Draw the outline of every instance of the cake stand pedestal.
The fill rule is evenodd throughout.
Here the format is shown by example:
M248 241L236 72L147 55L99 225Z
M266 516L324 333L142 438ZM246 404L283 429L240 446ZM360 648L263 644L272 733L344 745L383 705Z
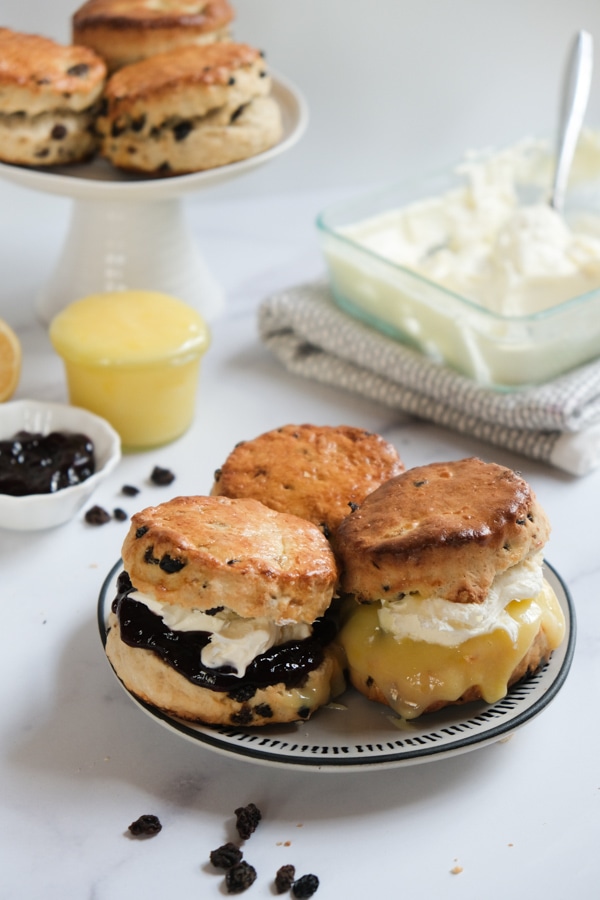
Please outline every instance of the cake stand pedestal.
M147 289L171 294L193 306L210 322L219 316L225 301L223 289L211 273L186 220L183 202L185 195L228 181L268 162L293 146L305 131L308 121L307 105L301 93L291 83L274 75L272 92L280 107L283 121L283 137L275 147L254 157L219 168L182 176L147 178L120 172L100 158L83 165L45 169L0 164L0 177L39 191L70 197L74 200L68 232L54 271L37 298L36 313L45 324L70 303L89 294L126 289Z

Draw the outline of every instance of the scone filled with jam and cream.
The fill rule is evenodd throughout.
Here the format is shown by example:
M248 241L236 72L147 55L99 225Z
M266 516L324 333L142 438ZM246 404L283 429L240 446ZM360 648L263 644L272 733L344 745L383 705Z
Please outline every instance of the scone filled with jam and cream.
M212 724L260 725L303 720L345 688L339 650L332 642L336 628L325 615L331 603L337 582L337 566L329 543L317 527L301 518L273 511L256 500L197 496L178 498L135 514L122 551L124 568L109 619L106 653L119 679L138 698L180 718Z
M450 705L481 699L491 704L504 697L512 684L538 669L562 642L566 624L556 596L544 576L542 551L551 527L530 486L510 469L473 458L412 468L379 487L340 524L333 541L341 568L341 586L346 595L339 639L347 657L349 679L368 698L388 705L406 720Z

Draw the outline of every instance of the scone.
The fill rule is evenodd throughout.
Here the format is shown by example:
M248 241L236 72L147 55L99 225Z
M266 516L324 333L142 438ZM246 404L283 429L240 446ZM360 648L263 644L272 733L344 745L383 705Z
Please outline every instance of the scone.
M549 535L549 523L530 486L510 469L474 458L413 468L376 489L340 526L333 541L342 567L341 584L346 595L340 641L347 656L349 677L353 685L370 699L386 704L408 720L448 705L480 699L492 704L505 696L510 685L541 666L563 639L565 626L562 610L543 573L542 549Z
M105 63L89 48L77 46L64 46L44 37L16 32L6 28L0 28L0 159L5 162L30 166L44 166L82 161L94 154L97 144L94 128L95 115L106 77Z
M237 445L216 472L211 494L232 497L251 497L278 511L291 513L313 522L329 537L355 505L362 503L366 496L386 480L404 471L404 466L395 448L379 435L351 426L324 426L288 424Z
M116 166L126 170L164 175L188 173L225 165L261 153L276 144L282 135L282 121L278 103L270 96L271 80L264 61L259 51L245 44L217 43L201 47L189 46L150 58L119 70L108 81L105 92L105 108L97 124L102 136L102 154Z
M109 72L151 56L190 44L200 45L230 39L230 26L235 16L233 7L225 0L120 0L88 0L74 14L72 20L72 31L73 43L90 47L106 61Z
M257 501L198 496L178 498L135 514L122 551L124 567L110 617L106 651L114 670L129 691L142 700L180 718L212 724L259 725L303 720L345 688L340 652L332 642L336 628L325 616L332 599L338 573L330 546L317 527L296 517L277 513Z

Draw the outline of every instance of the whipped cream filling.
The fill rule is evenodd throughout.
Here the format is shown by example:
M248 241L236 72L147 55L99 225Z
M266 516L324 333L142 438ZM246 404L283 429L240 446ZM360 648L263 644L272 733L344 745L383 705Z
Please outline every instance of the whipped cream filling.
M200 610L181 607L175 604L162 603L145 593L135 591L130 594L131 599L143 604L162 619L165 625L173 631L198 631L209 632L211 636L207 645L203 647L200 654L202 664L208 668L231 667L233 674L241 678L254 658L274 646L293 640L302 640L310 636L313 627L305 623L277 624L267 617L243 618L225 606L212 615Z
M374 217L343 229L354 241L392 262L405 267L495 313L520 316L539 312L600 287L600 217L583 208L565 218L548 205L545 196L536 202L520 195L525 192L521 181L531 174L530 193L534 190L533 174L544 165L543 144L535 141L525 141L487 158L470 158L457 169L464 178L464 185L444 193Z
M484 603L456 603L437 596L423 598L418 595L407 595L403 599L391 601L382 600L378 615L380 627L398 641L408 639L450 647L457 646L471 638L501 629L507 632L513 643L517 640L519 626L505 608L514 601L534 598L543 590L543 555L538 552L500 574L494 580ZM534 602L527 613L532 621L540 615L540 608Z

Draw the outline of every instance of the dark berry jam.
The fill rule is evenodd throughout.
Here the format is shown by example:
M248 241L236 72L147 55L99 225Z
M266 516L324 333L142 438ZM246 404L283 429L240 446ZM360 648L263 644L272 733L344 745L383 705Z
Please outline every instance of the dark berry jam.
M84 434L60 432L53 432L47 435L24 431L20 431L9 439L0 441L0 493L16 496L51 493L80 483L89 478L95 471L95 459L93 442Z
M296 687L304 681L308 673L321 665L324 658L324 648L334 637L337 627L330 619L323 617L314 622L312 636L302 640L293 640L273 647L258 656L249 664L243 677L236 676L230 667L208 668L201 663L201 650L210 641L210 632L198 631L179 632L170 630L160 617L143 604L128 595L135 590L127 573L123 572L118 578L117 595L111 607L118 617L122 641L130 646L154 651L162 660L195 685L219 692L237 691L245 685L261 689L274 684L283 683L288 688Z

